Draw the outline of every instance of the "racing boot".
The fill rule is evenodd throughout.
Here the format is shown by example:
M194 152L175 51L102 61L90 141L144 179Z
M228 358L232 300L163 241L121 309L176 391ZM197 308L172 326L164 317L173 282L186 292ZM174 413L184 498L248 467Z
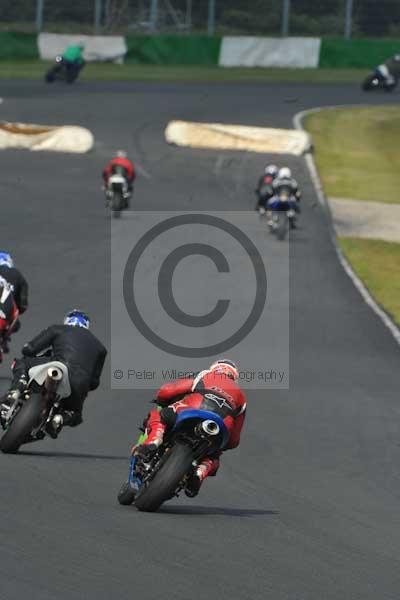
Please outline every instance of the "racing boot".
M64 426L75 427L82 423L83 421L81 413L79 411L65 410L60 414L55 414L52 419L48 422L46 427L46 431L53 439L57 439L58 436Z
M206 457L193 471L189 478L185 488L185 493L188 497L193 498L198 494L202 484L206 477L215 475L219 467L219 458L214 458Z
M59 434L63 427L64 422L63 421L63 416L60 414L55 414L50 421L46 424L46 428L45 428L48 435L53 439L57 439Z
M135 455L142 458L144 460L148 460L154 453L162 443L166 426L161 420L160 412L157 410L152 410L150 413L146 423L146 430L147 436L146 440L135 449Z

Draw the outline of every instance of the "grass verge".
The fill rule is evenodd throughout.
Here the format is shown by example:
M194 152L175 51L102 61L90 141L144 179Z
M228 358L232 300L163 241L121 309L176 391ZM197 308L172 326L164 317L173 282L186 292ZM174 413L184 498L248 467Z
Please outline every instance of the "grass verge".
M222 68L217 66L175 65L143 65L131 64L117 65L110 63L89 63L82 73L82 80L125 81L171 81L194 82L222 82L243 83L286 82L311 83L352 83L361 81L366 74L366 71L357 69L275 69L253 68ZM0 78L37 79L42 78L45 71L49 67L50 63L38 60L26 61L21 60L9 61L0 61Z
M374 107L325 110L308 116L305 121L305 127L312 134L315 150L315 159L327 196L334 197L354 198L360 200L379 201L387 203L400 203L400 155L398 150L400 135L400 106L379 106Z
M400 244L393 243L377 240L350 238L338 238L339 245L351 264L354 270L361 279L380 305L389 313L400 327L400 280L399 276L400 254Z

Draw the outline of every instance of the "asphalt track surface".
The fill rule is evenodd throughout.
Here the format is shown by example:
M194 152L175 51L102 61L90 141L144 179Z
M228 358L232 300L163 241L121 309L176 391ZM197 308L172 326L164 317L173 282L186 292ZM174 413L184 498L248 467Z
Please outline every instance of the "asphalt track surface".
M148 392L110 392L108 372L99 390L87 401L84 426L64 432L57 442L47 440L14 456L0 456L0 599L5 600L98 600L138 598L213 599L267 598L272 600L397 599L400 591L400 473L399 348L374 313L366 306L337 261L323 212L319 207L302 159L288 158L305 192L301 228L291 240L291 391L249 393L248 418L240 449L225 456L218 477L207 483L197 499L171 501L159 514L143 514L116 504L116 493L126 474L128 448L147 406ZM319 105L396 101L396 96L364 96L356 86L247 85L101 84L79 82L76 86L47 88L38 83L1 82L1 119L46 123L85 124L96 134L96 150L84 157L10 151L1 153L1 246L10 249L31 283L31 306L13 348L76 305L89 307L97 335L108 343L108 314L109 223L104 216L98 175L105 161L116 147L126 147L141 166L135 197L137 210L184 209L251 208L253 184L267 158L259 155L222 153L218 171L214 168L221 153L177 150L164 144L161 133L169 118L290 126L294 112ZM5 364L0 371L6 385L8 372ZM199 194L193 198L194 181Z

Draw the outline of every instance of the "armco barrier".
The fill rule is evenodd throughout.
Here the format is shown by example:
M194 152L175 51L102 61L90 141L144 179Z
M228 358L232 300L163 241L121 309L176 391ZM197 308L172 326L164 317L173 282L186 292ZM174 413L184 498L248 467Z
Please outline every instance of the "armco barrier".
M359 39L349 40L329 38L322 39L319 67L326 68L371 68L380 64L389 57L400 52L400 43L393 40L381 40Z
M230 67L242 66L249 67L267 67L314 68L318 68L321 41L320 38L297 38L293 37L281 38L243 37L224 37L223 39L219 61L219 66Z
M123 36L95 36L67 34L63 34L41 33L38 37L38 46L41 59L53 60L58 54L62 54L67 46L82 43L84 46L84 58L88 61L106 61L123 62L125 56L127 51L125 40Z
M39 57L37 42L37 35L33 33L1 32L0 33L0 60L27 59L38 59Z
M222 38L218 36L203 36L199 35L187 36L159 35L161 36L127 36L126 39L128 50L126 57L126 62L145 64L208 65L217 65L220 52L221 40Z

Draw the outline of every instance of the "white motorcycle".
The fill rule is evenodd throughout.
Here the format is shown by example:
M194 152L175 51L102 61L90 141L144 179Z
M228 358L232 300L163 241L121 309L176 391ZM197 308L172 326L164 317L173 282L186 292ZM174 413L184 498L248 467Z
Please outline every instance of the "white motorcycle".
M123 167L116 167L115 172L109 177L106 190L107 205L111 211L113 218L119 218L122 210L129 208L130 199L132 194L131 190L129 188L127 180L124 171Z
M43 439L48 435L60 428L63 420L61 415L63 399L69 397L71 393L68 370L65 364L58 361L51 361L41 365L33 367L28 371L29 378L26 390L21 394L17 394L9 409L1 411L1 421L5 432L0 440L0 450L4 453L14 453L18 451L21 445Z

